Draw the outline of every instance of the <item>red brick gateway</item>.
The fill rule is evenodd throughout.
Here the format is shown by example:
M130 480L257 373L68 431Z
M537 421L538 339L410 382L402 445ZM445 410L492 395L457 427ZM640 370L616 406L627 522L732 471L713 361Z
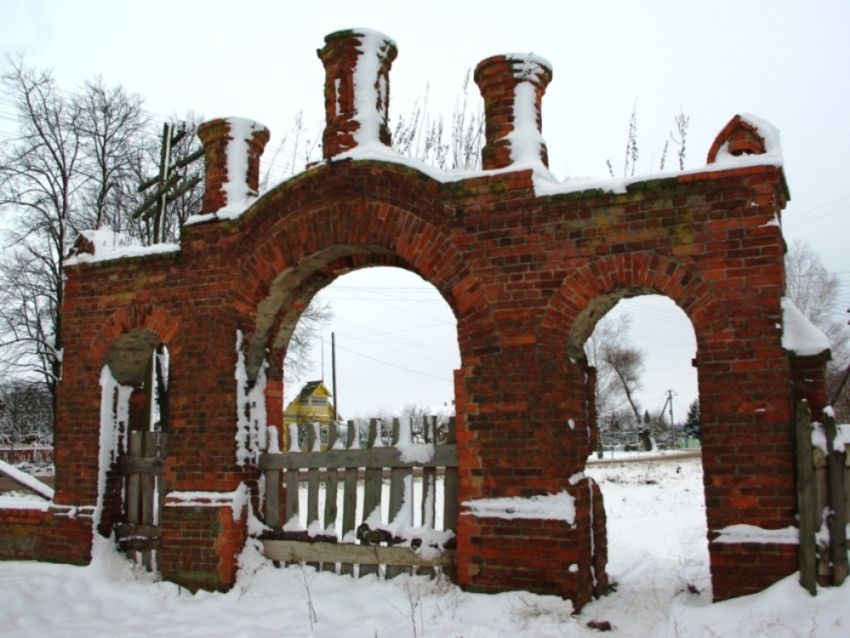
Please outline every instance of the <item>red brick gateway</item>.
M283 356L299 315L317 291L354 269L380 265L406 268L433 284L456 314L461 364L454 377L461 513L456 530L456 581L463 587L487 593L519 588L569 598L579 608L607 587L605 514L599 487L582 473L595 444L594 377L581 348L599 319L621 299L646 294L667 295L688 315L696 335L707 518L714 598L721 599L757 591L798 569L796 541L750 542L719 537L734 524L774 530L797 526L794 402L805 397L816 414L824 406L823 369L828 352L799 356L783 345L784 243L779 219L788 198L776 133L758 118L735 116L717 136L703 168L642 181L556 182L548 172L540 106L553 69L536 56L500 55L481 61L474 74L485 104L486 134L482 171L464 177L421 166L392 152L386 118L395 43L377 33L357 30L331 34L318 54L326 69L323 161L257 198L259 163L269 132L259 124L235 118L212 120L199 129L207 163L203 209L182 228L180 246L110 260L83 253L68 268L62 319L65 349L56 428L56 496L46 512L0 513L0 537L28 537L5 555L79 563L89 562L94 526L106 535L122 516L120 478L102 444L133 429L148 401L143 381L150 354L162 344L169 350L168 440L158 566L164 578L194 588L227 589L235 582L236 558L248 536L247 516L263 437L251 434L282 421ZM563 494L573 499L574 515L555 519L490 517L463 505L481 499ZM122 387L135 387L124 414L115 411ZM119 430L102 432L104 409Z

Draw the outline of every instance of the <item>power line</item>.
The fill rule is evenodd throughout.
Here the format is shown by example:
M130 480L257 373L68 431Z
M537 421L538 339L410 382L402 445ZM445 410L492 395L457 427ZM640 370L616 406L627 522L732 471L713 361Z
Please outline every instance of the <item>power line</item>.
M426 377L437 379L441 381L453 381L450 378L438 376L428 373L404 367L379 359L375 358L352 349L337 345L337 348L371 361L410 373Z

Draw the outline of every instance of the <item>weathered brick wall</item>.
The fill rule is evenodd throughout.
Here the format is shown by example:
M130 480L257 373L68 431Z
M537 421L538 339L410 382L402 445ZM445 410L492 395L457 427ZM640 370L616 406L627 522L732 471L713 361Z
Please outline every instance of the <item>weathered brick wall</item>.
M236 220L215 219L183 228L179 252L68 267L63 317L65 350L57 429L57 503L87 505L95 503L100 373L111 347L122 335L142 331L168 347L171 357L169 444L165 475L169 490L229 491L256 478L255 469L238 467L235 458L236 388L234 377L236 332L246 335L243 350L251 379L266 359L274 393L282 386L280 367L292 329L311 296L342 274L365 266L388 265L409 269L433 284L455 312L462 364L455 376L461 500L568 492L576 499L576 522L490 519L461 514L457 532L457 578L464 586L489 592L520 587L570 597L578 608L606 587L604 517L601 493L579 477L594 443L592 385L580 348L600 317L622 298L651 293L669 296L691 319L697 338L708 533L739 522L775 529L795 524L791 365L781 343L784 243L776 220L787 199L782 169L768 164L686 174L630 185L624 194L600 190L536 197L530 169L516 170L442 183L414 169L384 161L333 159L356 142L333 104L327 108L335 142L327 161L276 187ZM223 587L233 582L236 554L244 539L244 524L225 521L231 510L165 508L160 562L166 576L190 586ZM793 571L793 547L713 545L711 570L717 598L746 593ZM488 131L492 162L511 160L498 133L515 124L501 113ZM733 121L721 134L746 152L759 152L755 141ZM226 155L210 132L207 159L213 185ZM512 65L498 59L487 67L507 73L502 82L486 80L504 94L505 82L519 82ZM352 68L328 59L330 47L320 54L330 74ZM205 213L214 213L224 200L207 199ZM218 135L228 135L226 121L218 120ZM545 145L534 162L545 163ZM535 94L538 109L544 81Z
M164 507L161 524L162 548L158 556L158 567L164 577L190 589L227 590L235 583L237 565L234 559L243 548L247 535L244 515L234 522L232 507L188 507Z
M0 558L10 560L30 559L39 555L41 534L40 529L47 516L47 512L37 509L4 509L0 518Z
M91 518L85 515L77 517L75 512L69 512L63 507L43 509L0 509L0 560L20 560L37 558L41 560L75 564L88 564L91 554L92 526Z

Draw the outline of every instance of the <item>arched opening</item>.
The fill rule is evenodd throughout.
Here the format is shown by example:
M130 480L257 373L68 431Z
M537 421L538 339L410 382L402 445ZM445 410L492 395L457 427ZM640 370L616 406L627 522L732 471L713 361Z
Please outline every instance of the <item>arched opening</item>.
M161 462L165 455L165 433L168 428L168 387L170 359L168 349L156 333L148 329L135 329L120 336L109 347L100 377L101 391L97 510L95 516L99 532L104 535L116 529L119 543L130 555L149 569L154 569L153 540L145 537L156 535L152 530L159 525L162 490Z
M334 542L349 547L360 543L387 548L406 538L408 547L426 546L437 550L434 561L455 537L458 503L457 453L454 444L455 370L460 367L457 321L446 292L414 272L400 257L378 248L342 246L322 250L274 278L268 295L258 304L256 331L247 343L246 360L250 361L262 335L266 344L255 378L266 385L266 402L270 437L270 451L259 463L267 468L276 448L283 450L277 462L286 465L285 473L264 475L265 519L275 538L287 542L307 536L334 536ZM357 562L359 574L403 569L382 553L381 567ZM267 389L278 390L269 380L276 377L283 396L269 401ZM330 561L322 568L345 572L344 560Z
M595 314L591 333L584 344L584 354L596 372L595 405L596 410L597 444L588 461L587 472L600 486L606 510L608 575L619 589L639 598L661 587L671 596L684 592L711 599L711 588L699 424L699 398L696 367L696 337L692 321L670 298L652 294L652 290L634 289L628 293L599 299L589 310L605 309ZM591 325L590 310L577 325L587 330Z
M338 413L348 418L408 416L451 412L454 395L453 371L461 365L457 339L457 322L451 309L436 289L414 273L400 268L375 267L358 270L341 276L315 295L309 308L327 308L327 319L313 319L305 329L303 317L294 332L299 343L290 343L284 369L286 380L285 404L289 405L306 382L322 379L333 392ZM336 379L332 379L334 358L336 362ZM335 344L336 357L331 350Z
M168 405L169 351L156 333L146 329L136 329L120 336L111 344L106 356L106 367L114 385L131 389L127 431L163 431L167 430Z

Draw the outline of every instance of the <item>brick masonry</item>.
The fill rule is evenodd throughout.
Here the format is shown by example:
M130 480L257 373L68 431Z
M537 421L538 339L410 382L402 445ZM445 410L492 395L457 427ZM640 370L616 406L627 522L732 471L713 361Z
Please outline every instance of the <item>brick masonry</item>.
M495 591L519 588L569 597L578 609L606 587L604 509L599 489L587 480L570 481L583 470L595 438L592 375L580 350L599 318L621 298L645 294L663 294L678 304L692 322L697 338L708 534L740 522L772 529L795 525L793 398L819 396L823 361L795 361L781 346L784 241L776 220L788 197L781 167L757 165L673 176L630 185L624 194L600 190L536 197L530 170L510 170L509 134L515 118L502 92L517 82L515 67L500 56L486 60L477 72L488 110L488 163L508 170L443 184L412 168L389 162L333 159L355 145L353 114L337 107L354 99L333 91L351 91L357 32L331 35L319 55L328 71L325 161L261 196L238 220L209 220L183 228L179 252L68 266L63 318L65 351L56 433L57 505L93 505L96 499L100 368L130 334L134 343L165 343L171 355L169 445L165 475L170 490L230 491L257 478L256 469L235 464L236 330L245 334L244 352L250 378L268 358L270 424L280 423L281 363L296 319L315 293L341 275L365 266L388 265L412 270L434 285L456 314L462 364L455 377L461 500L568 492L576 499L576 521L502 520L461 514L457 532L457 580L470 590ZM244 520L233 522L230 508L164 508L159 563L165 577L191 587L226 588L234 582L235 558L246 537ZM711 565L715 599L750 593L794 571L796 546L711 544ZM10 552L85 563L90 547L84 542L71 544L61 558L36 545L29 549L6 541L39 520L0 518L0 545ZM764 139L740 118L733 118L713 145L710 164L723 144L748 155L764 152ZM210 187L219 193L223 157L218 140L228 135L227 121L219 120L203 130ZM552 70L540 66L536 126L540 128L540 100ZM121 508L104 508L104 528L118 521ZM385 75L396 52L393 44L376 67ZM203 212L214 213L223 198L206 197ZM45 514L55 529L70 524Z

